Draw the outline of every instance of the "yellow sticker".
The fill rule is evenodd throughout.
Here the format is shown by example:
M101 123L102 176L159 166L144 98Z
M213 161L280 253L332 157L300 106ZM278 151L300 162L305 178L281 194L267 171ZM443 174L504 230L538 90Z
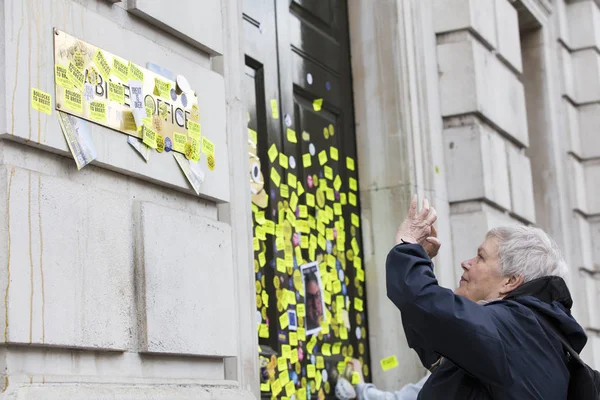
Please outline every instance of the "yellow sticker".
M70 62L68 67L67 70L67 76L71 83L81 91L83 91L84 87L85 77L84 73L79 69L71 62Z
M332 146L331 148L330 146L330 158L333 160L337 161L339 157L338 153L338 149L337 148Z
M265 382L260 384L260 388L261 392L269 392L271 390L269 382Z
M360 227L360 219L357 214L353 213L351 215L351 223L356 227Z
M271 99L270 101L272 113L272 118L274 119L278 119L279 117L278 104L276 99Z
M324 362L324 358L321 356L317 356L316 359L316 367L320 369L323 369L325 366Z
M326 343L322 345L321 351L323 355L327 356L331 356L331 345L327 343Z
M257 144L257 137L258 135L256 131L250 128L248 128L248 135L249 141L250 141L255 144Z
M91 117L91 119L95 121L104 122L106 121L106 105L104 102L98 101L94 101L90 103L89 102L89 106Z
M266 291L262 291L261 297L262 297L263 304L267 307L268 307L269 297L268 293Z
M303 131L302 134L302 140L306 141L310 141L310 133L309 133L305 131Z
M38 111L51 115L52 103L51 95L47 93L37 89L31 87L31 104L32 108Z
M336 293L340 293L342 289L342 286L340 281L339 280L335 280L337 281L333 282L333 292Z
M398 367L398 363L397 359L395 355L392 355L392 356L382 359L380 362L383 371L387 371L394 368Z
M124 104L125 100L125 93L124 86L120 84L115 82L109 81L108 84L108 100L116 102L120 104Z
M296 189L297 185L297 179L295 175L291 173L288 173L287 177L288 185L289 186L294 189Z
M266 233L273 235L275 232L275 224L273 221L269 220L265 220L263 227L264 227Z
M281 347L282 357L289 359L291 356L291 346L289 345L282 345Z
M282 387L279 381L280 380L276 380L271 383L271 389L272 395L276 397L277 396L281 393L282 389Z
M279 357L277 360L277 367L279 371L287 371L288 367L288 363L287 359L283 357Z
M331 167L327 166L325 166L324 169L324 175L326 179L332 180L333 178L333 170Z
M286 134L287 138L288 141L292 143L297 143L297 138L296 133L293 129L287 128Z
M356 191L357 191L357 180L354 178L350 177L349 180L349 186L351 190Z
M284 329L286 329L289 325L289 316L286 310L279 318L279 322L280 324L279 328L283 330Z
M306 168L310 167L312 164L312 160L310 152L305 154L304 153L302 157L303 163L303 167Z
M67 73L67 68L61 65L57 64L55 66L55 80L57 85L67 88L71 88L73 85L70 79L68 78Z
M214 171L215 167L216 167L215 158L213 154L207 156L207 165L210 171ZM200 154L198 151L198 155Z
M329 124L328 129L329 127L329 132L331 136L334 136L335 133L335 129L333 124Z
M358 205L357 204L357 198L355 194L350 192L348 195L349 203L354 206Z
M157 149L156 147L157 152L161 153L164 152L165 148L165 140L163 135L157 134L157 140L156 138L157 144Z
M295 212L298 202L298 197L294 191L291 196L290 203L290 209L291 209Z
M351 379L351 384L354 385L355 385L359 384L360 380L360 376L358 372L354 371L352 374Z
M93 61L100 71L105 81L108 81L111 73L111 67L106 59L102 50L98 49L97 50L94 56Z
M341 187L342 183L342 181L339 175L337 175L333 183L334 189L337 191L339 191Z
M303 195L305 191L304 190L303 186L301 182L298 182L297 185L298 196L302 196L302 193Z
M341 348L342 343L340 342L336 342L332 347L332 355L333 353L335 355L340 354Z
M173 135L173 149L174 151L183 153L185 150L185 145L187 142L187 138L185 134L174 132Z
M202 137L202 152L208 156L210 155L214 155L215 147L215 145L209 140L205 137Z
M311 193L307 193L306 196L306 200L307 206L312 207L316 206L315 205L315 198L313 194Z
M309 364L308 364L306 368L307 376L309 378L314 378L316 370L315 369L315 365Z
M361 298L355 297L354 300L354 306L355 310L363 312L363 302Z
M264 324L260 324L259 327L259 337L262 338L269 338L269 329L268 325Z
M201 128L200 124L194 121L190 120L188 120L188 133L190 137L195 139L200 140L201 136Z
M281 184L280 187L280 196L283 198L289 198L289 187L285 184Z
M328 161L327 152L324 150L323 150L319 153L318 157L320 165L323 166Z
M297 332L290 332L289 335L289 341L290 345L295 346L299 345L298 344L298 341Z
M288 156L282 153L279 153L279 162L280 166L284 168L284 169L288 169L289 161Z
M154 130L151 129L146 126L144 126L142 130L143 134L143 143L152 148L155 149L157 148L157 144L156 140L157 134Z
M192 158L193 154L192 149L192 147L191 143L188 142L187 141L185 145L185 149L184 153L186 157L188 160Z
M298 340L305 341L306 341L306 332L305 328L301 327L298 327L297 332L297 334Z
M80 51L76 51L73 55L73 61L76 67L81 70L84 68L85 63L85 59L83 55Z
M128 74L128 78L134 80L144 81L144 74L142 70L135 64L131 62L129 62Z
M279 153L275 144L273 143L269 149L268 152L269 159L271 163L273 163L277 157Z
M276 263L276 267L277 271L284 273L286 272L285 260L280 258L277 258Z
M155 78L155 85L154 94L164 98L170 99L170 93L172 84L159 78Z
M298 304L296 308L296 312L298 317L305 317L305 305L303 304Z
M348 332L346 328L345 327L341 327L343 328L340 328L340 339L344 340L348 339Z
M289 398L290 397L296 393L295 385L293 381L288 382L285 387L286 394Z
M307 389L303 387L301 388L299 388L297 392L298 396L296 397L299 399L306 399L307 397Z
M262 266L266 265L266 256L263 251L263 253L260 253L258 257L260 267L264 267Z
M359 269L358 269L356 273L356 275L359 281L364 282L364 276L365 278L364 271L365 270Z
M117 57L113 57L113 60L112 73L122 81L124 82L124 83L128 81L129 70L129 66L127 62L122 61Z
M353 158L349 157L347 157L346 160L346 165L348 170L354 171L355 169L355 163Z
M322 98L318 98L313 101L313 107L314 111L318 111L317 112L321 110L323 102L323 100Z
M66 104L65 104L67 108L73 110L73 111L82 112L83 109L82 104L82 97L81 93L68 89L66 89L65 92L65 100Z

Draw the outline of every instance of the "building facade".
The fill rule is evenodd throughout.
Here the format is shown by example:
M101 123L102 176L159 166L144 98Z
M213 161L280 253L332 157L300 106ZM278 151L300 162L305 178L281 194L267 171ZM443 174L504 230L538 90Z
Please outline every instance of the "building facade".
M438 233L443 245L435 264L441 285L455 287L460 273L460 261L471 257L490 227L513 223L535 224L553 235L571 267L569 284L575 301L574 313L589 335L583 358L600 369L600 203L596 192L600 178L600 3L593 0L199 0L6 0L0 3L2 83L0 92L0 212L0 281L3 288L0 399L143 399L248 399L261 397L260 328L268 324L255 297L264 290L268 304L280 307L255 271L275 267L275 253L255 241L259 198L256 184L272 185L270 144L279 143L279 152L301 156L309 151L288 147L296 140L300 148L316 122L328 127L326 142L314 142L353 160L338 171L343 182L334 192L356 193L354 208L340 208L336 237L342 232L362 263L338 283L348 298L341 300L349 310L347 349L362 342L371 378L379 387L391 390L418 379L424 372L415 354L406 346L399 313L385 295L385 258L413 193L429 198L438 211ZM144 68L146 79L153 73L177 84L176 99L186 86L174 77L184 75L197 96L198 121L208 142L197 163L203 181L196 192L170 153L154 153L144 160L123 133L106 126L112 118L125 119L107 100L106 121L84 122L97 155L91 164L78 171L59 121L67 88L58 84L57 54L76 62L75 54L62 51L57 38L64 33ZM314 382L310 377L293 385L297 399ZM384 371L379 361L395 355L399 367ZM365 303L360 326L355 326L356 297ZM51 95L49 109L44 109L32 89ZM84 65L99 65L95 54L83 52ZM280 191L266 191L271 206L279 201ZM327 161L313 155L312 165L328 166ZM278 336L277 321L269 317L271 333ZM256 179L252 175L253 160L259 161ZM276 221L277 206L266 216Z

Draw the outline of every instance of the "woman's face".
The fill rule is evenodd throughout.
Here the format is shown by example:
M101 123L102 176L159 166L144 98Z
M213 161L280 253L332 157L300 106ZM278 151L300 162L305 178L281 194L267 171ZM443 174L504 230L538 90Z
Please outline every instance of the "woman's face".
M307 316L311 319L317 321L323 314L323 309L320 289L316 281L309 281L306 288L307 296Z

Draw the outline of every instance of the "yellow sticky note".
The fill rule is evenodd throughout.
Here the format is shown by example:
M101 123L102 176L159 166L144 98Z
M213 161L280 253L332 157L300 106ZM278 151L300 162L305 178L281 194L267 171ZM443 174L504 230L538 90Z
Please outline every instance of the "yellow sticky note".
M282 357L289 359L291 356L291 346L289 345L282 345L281 348Z
M326 343L322 345L321 350L322 354L326 356L331 356L331 345L327 343Z
M342 181L339 175L337 175L333 183L334 189L337 191L339 191L341 187L342 183Z
M346 328L345 327L341 327L340 330L340 339L344 340L348 339L348 332Z
M261 392L269 392L271 390L269 382L265 382L260 384L260 388Z
M319 154L318 156L319 162L321 166L328 162L327 152L324 150L322 150Z
M276 380L271 383L271 389L272 395L276 397L277 396L281 393L282 389L282 387L279 381L280 380Z
M259 337L262 338L269 338L269 329L267 325L265 324L260 324L259 329Z
M336 293L340 293L342 289L342 286L340 281L339 280L335 280L337 281L333 282L333 292Z
M264 305L268 307L269 297L268 293L265 291L263 291L261 295L262 300Z
M310 167L312 164L312 159L310 153L305 153L307 154L303 154L302 158L303 162L303 167L306 168Z
M315 365L309 364L308 364L306 368L307 376L309 378L314 378L315 376L316 368L315 370Z
M355 194L350 192L348 195L348 200L351 205L356 206L357 204L357 198Z
M316 111L320 111L322 107L323 101L323 99L322 98L318 98L313 101L313 109Z
M185 134L174 132L173 135L173 150L177 152L184 153L185 151L185 145L187 142L187 138Z
M395 355L392 355L392 356L382 359L380 362L383 371L387 371L394 368L398 367L398 363L397 359Z
M273 235L275 232L275 224L273 221L269 220L265 220L264 223L263 227L264 227L266 233L269 234Z
M346 165L348 170L354 171L355 169L355 163L353 158L349 157L347 157L346 160Z
M276 263L276 267L277 271L284 273L286 272L285 260L281 258L277 258Z
M333 160L337 161L339 158L338 149L335 147L331 146L330 149L330 158Z
M349 186L351 190L356 191L357 191L357 180L354 178L350 177L349 180Z
M336 342L332 347L332 354L337 355L335 354L340 354L341 348L342 343L340 342Z
M289 186L294 189L296 189L297 183L297 179L295 175L290 173L289 172L287 176L287 180L288 186Z
M298 182L297 185L298 196L302 196L302 193L303 195L305 191L304 190L303 186L301 182Z
M305 305L303 304L298 304L296 308L296 312L298 317L305 317Z
M94 101L90 103L89 102L90 115L92 120L101 122L105 122L106 120L106 105L104 102L98 101Z
M79 69L70 61L67 71L67 76L71 83L81 91L84 89L85 77L84 73Z
M305 341L306 339L306 332L305 328L301 327L298 327L297 332L297 336L298 340Z
M172 86L171 82L166 81L161 79L157 77L155 77L155 83L154 94L164 98L169 99L170 97L171 86Z
M296 346L298 345L298 341L297 332L290 332L289 335L289 341L290 345L295 346Z
M200 124L190 119L189 121L188 119L188 133L190 137L200 141L201 137L201 128Z
M264 267L262 266L266 265L266 256L263 251L263 253L260 253L258 257L260 267Z
M145 125L142 130L143 134L143 143L152 148L155 149L157 148L157 135L155 131L150 128L149 128Z
M289 157L282 153L279 153L279 162L280 166L284 168L284 169L288 169L289 163Z
M293 129L289 128L288 127L286 132L287 140L292 143L297 143L297 140L296 133Z
M135 64L131 62L129 62L129 69L128 78L134 80L138 80L142 82L144 81L144 74L142 70Z
M297 390L297 395L298 393L297 399L306 399L307 397L307 389L302 387Z
M306 205L300 205L299 208L299 214L300 218L307 218L308 214L308 210Z
M298 351L298 349L294 349L291 351L290 362L293 364L297 363L299 358Z
M354 300L354 306L355 310L363 312L363 302L361 298L355 297Z
M358 372L354 371L352 374L351 379L351 384L353 385L357 385L360 381L360 376Z
M249 141L250 141L255 144L257 143L257 132L254 130L250 128L248 128L248 135Z
M274 184L278 187L280 186L281 177L280 176L276 169L273 166L271 169L270 177Z
M364 282L364 270L360 269L358 269L356 273L357 279L362 282Z
M327 166L325 166L324 169L324 175L326 179L332 180L333 178L333 170L331 167Z
M113 57L113 61L112 72L113 74L124 82L127 82L128 80L129 71L129 67L128 63L121 60L117 57Z
M272 118L274 119L279 119L278 104L276 99L271 99L270 101L272 113Z
M202 137L202 152L208 156L213 155L215 150L215 145L209 140L205 137Z
M321 356L317 356L316 359L316 367L320 369L323 369L325 366L324 362L324 358Z
M288 367L288 363L287 359L283 357L279 357L277 360L277 364L279 372L280 371L287 371Z
M283 198L289 198L289 189L288 185L284 184L281 184L280 189L280 196Z
M73 85L70 79L68 78L67 73L67 68L61 65L57 64L55 66L55 81L57 85L67 88L71 88Z
M273 143L269 149L268 152L269 159L271 163L273 163L277 157L279 153L275 144Z
M357 256L360 252L360 246L359 248L358 243L356 239L357 238L352 238L351 245L354 252L354 255Z
M290 397L296 393L294 381L291 381L287 383L285 387L286 394L289 398Z
M83 108L82 101L82 95L74 90L66 89L65 92L65 104L67 108L73 110L73 111L82 112Z
M306 196L306 200L307 206L312 207L316 206L315 205L315 198L313 194L311 193L307 193Z
M357 214L353 213L351 215L351 223L356 227L360 227L360 219Z
M254 237L253 240L253 247L254 251L258 251L260 248L260 246L259 241L257 237Z
M98 68L105 81L108 81L111 73L111 67L104 55L104 53L99 49L98 48L93 59L94 62Z
M316 388L315 388L317 391L320 390L322 382L322 378L321 374L316 374L315 379L315 384Z
M335 203L334 206L334 214L337 216L342 215L342 207L340 203Z
M294 212L295 211L298 203L298 197L294 191L291 196L290 203L290 210L291 208Z
M38 111L51 115L52 103L51 96L50 94L34 88L31 88L31 104L32 108Z
M125 101L125 93L124 86L120 84L115 82L109 81L108 86L108 99L122 105Z

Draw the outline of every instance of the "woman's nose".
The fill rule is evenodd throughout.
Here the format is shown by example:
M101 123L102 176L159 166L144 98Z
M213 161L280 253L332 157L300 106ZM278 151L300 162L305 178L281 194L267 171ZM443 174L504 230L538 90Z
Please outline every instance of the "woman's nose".
M471 264L471 263L473 259L468 259L470 260L466 260L461 263L461 267L465 270L468 270L470 268Z

